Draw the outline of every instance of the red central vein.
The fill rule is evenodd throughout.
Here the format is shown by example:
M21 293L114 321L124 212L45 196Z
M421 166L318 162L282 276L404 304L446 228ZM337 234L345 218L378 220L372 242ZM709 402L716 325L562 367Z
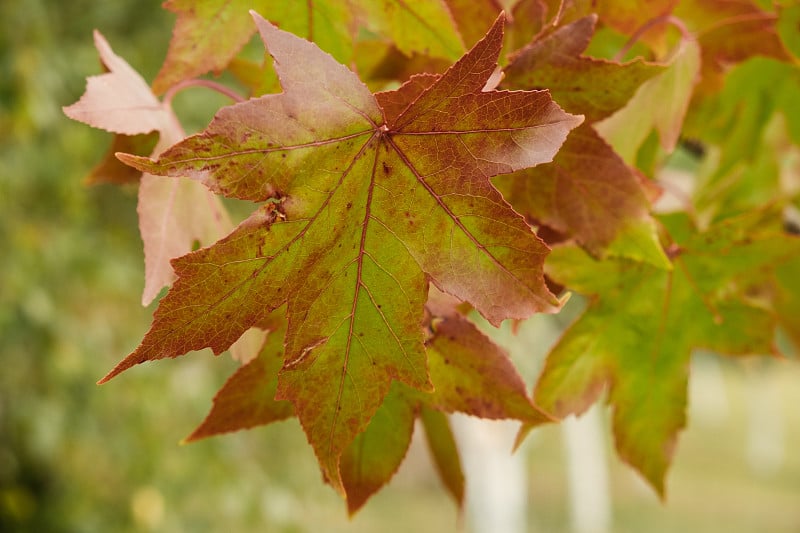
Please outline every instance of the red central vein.
M663 341L667 326L673 287L674 271L667 272L667 276L664 300L662 304L662 309L657 332L656 333L656 339L651 356L651 364L650 368L651 372L655 369L655 363L656 355Z
M309 41L314 42L313 33L313 0L307 0L307 11L308 11L307 15L308 35L307 37Z
M460 219L442 200L439 194L434 191L417 170L401 149L395 144L390 136L386 136L386 141L395 150L406 165L412 172L419 182L453 221L456 226L470 239L475 246L491 259L494 264L501 270L517 281L531 294L538 300L542 300L532 289L509 270L464 226Z
M427 131L415 132L401 131L397 134L412 136L429 135L461 135L477 133L513 132L546 127L559 124L563 122L563 119L549 122L523 126L506 128L491 128L468 130L447 130Z
M351 310L349 327L338 391L329 436L329 453L333 452L335 429L338 421L350 354L352 341L354 334L354 324L360 291L364 284L362 280L362 273L368 224L371 217L371 203L374 189L377 164L379 152L376 149L374 162L367 193L365 213L362 223L362 230L357 261L357 268L356 283ZM367 143L362 151L366 148L375 137L374 135ZM377 131L375 135L382 135Z

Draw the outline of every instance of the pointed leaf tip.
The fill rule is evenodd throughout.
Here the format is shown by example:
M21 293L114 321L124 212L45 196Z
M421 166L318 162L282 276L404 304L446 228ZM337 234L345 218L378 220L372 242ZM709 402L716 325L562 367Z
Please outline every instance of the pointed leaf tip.
M124 152L117 152L113 155L121 162L131 167L143 172L148 172L152 171L153 167L156 163L156 161L148 157L131 154Z

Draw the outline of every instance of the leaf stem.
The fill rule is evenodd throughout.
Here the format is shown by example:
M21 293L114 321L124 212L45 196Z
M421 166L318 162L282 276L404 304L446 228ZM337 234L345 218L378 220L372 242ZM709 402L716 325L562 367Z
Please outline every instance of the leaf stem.
M732 16L718 21L701 31L700 34L704 35L728 25L750 22L773 22L777 20L776 15L769 13L757 12L755 13L748 13Z
M165 93L163 101L165 105L170 106L173 98L180 91L190 87L205 87L213 90L229 98L237 103L245 101L243 97L233 90L219 83L205 79L196 78L182 81L170 87Z
M634 32L630 38L614 57L614 61L621 62L625 55L642 36L646 32L655 27L664 24L669 24L677 28L681 33L683 38L688 40L692 38L692 34L681 19L670 14L665 14L649 20Z

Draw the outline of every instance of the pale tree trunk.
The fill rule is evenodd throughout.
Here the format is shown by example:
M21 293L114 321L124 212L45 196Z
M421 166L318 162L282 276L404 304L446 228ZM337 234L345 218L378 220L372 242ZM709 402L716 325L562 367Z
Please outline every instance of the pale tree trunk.
M522 453L510 453L519 427L519 422L497 421L487 421L464 416L453 416L452 422L458 441L466 479L466 529L471 533L525 533L527 529L527 466Z
M569 498L570 520L572 531L576 533L608 533L611 529L611 502L607 454L604 439L604 428L601 405L596 404L579 418L571 416L561 422L567 467Z

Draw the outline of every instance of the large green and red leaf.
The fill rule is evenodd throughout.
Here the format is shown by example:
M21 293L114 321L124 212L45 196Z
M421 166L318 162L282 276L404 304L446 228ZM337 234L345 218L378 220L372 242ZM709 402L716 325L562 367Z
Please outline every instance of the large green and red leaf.
M558 416L583 413L608 388L608 402L613 406L613 425L617 449L621 457L635 468L664 496L664 476L670 463L680 429L684 428L689 360L692 348L705 348L725 354L772 354L776 322L775 308L753 296L753 290L770 270L796 260L800 251L800 240L781 233L765 216L747 216L729 220L700 233L683 215L672 215L662 219L675 241L672 248L676 267L670 271L657 270L645 264L614 260L596 261L573 245L556 247L548 262L548 272L555 280L592 297L586 312L570 327L551 352L535 390L535 400L544 409Z
M187 175L223 195L266 202L231 234L214 245L172 261L179 278L156 312L154 323L140 347L119 364L104 380L138 363L211 347L216 354L228 348L246 329L262 321L269 312L287 302L286 362L279 376L276 398L291 400L330 484L343 490L338 468L342 452L367 426L395 379L421 391L430 389L421 325L429 280L448 293L469 302L493 323L558 308L558 302L544 285L542 264L547 248L490 184L489 177L551 160L569 131L581 120L564 112L542 91L481 91L495 68L502 41L502 19L468 54L411 100L386 113L357 77L309 42L281 31L256 15L257 26L273 58L284 91L222 109L203 133L190 137L163 153L157 161L131 156L120 157L140 169L164 175Z

